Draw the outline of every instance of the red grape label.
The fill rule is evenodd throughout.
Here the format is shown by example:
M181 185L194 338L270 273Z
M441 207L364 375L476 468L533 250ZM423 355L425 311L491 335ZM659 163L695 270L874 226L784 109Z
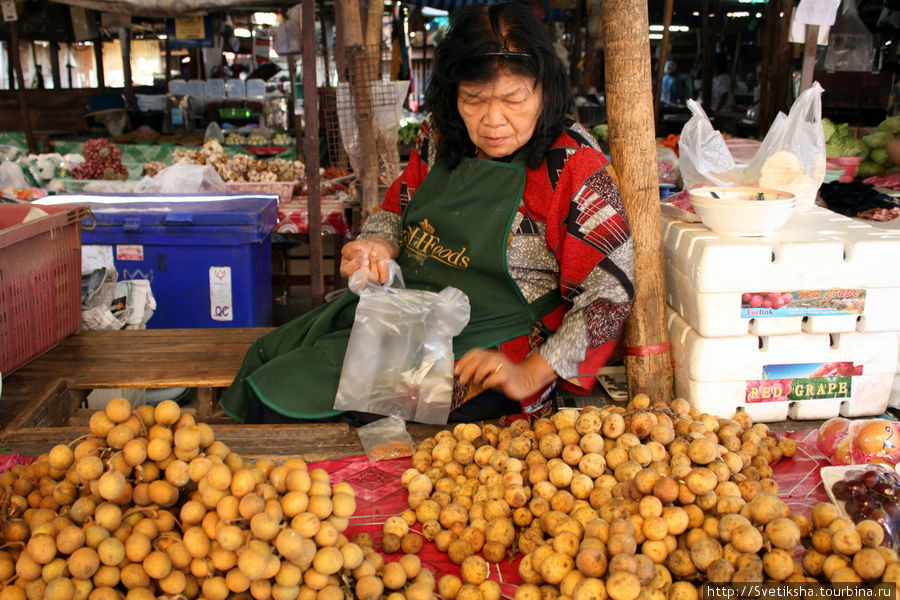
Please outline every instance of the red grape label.
M860 314L864 313L866 289L828 289L826 290L776 291L768 292L744 292L741 298L741 318L761 318L823 315Z
M848 361L840 362L764 365L762 379L747 381L746 403L799 401L832 398L850 398L852 390L853 376L863 375L863 366Z

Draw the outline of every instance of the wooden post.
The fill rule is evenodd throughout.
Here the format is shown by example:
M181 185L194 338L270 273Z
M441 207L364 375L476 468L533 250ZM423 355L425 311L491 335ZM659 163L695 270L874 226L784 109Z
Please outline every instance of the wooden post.
M358 130L361 191L361 211L364 218L373 212L378 202L378 170L374 114L370 84L374 77L369 73L366 49L362 35L358 4L352 0L338 0L337 5L341 6L343 37L345 48L345 58L348 67L349 85L355 111L356 122Z
M51 73L54 89L59 89L62 87L61 80L61 71L59 61L59 44L55 41L51 41L49 46L51 65ZM71 88L71 82L69 86Z
M368 55L368 59L370 63L369 72L373 81L379 80L381 75L381 51L382 29L384 6L384 0L368 0L368 5L366 17L365 38L365 45Z
M124 92L130 109L136 106L134 94L133 76L131 65L131 60L130 29L126 27L121 27L118 32L123 67L124 87Z
M318 89L316 69L315 0L302 0L302 21L305 25L302 29L302 40L304 107L305 126L304 131L304 157L306 166L307 196L307 205L309 229L311 303L313 307L321 305L324 301L323 248L321 225L321 196L319 172L320 161L319 154L319 136Z
M804 51L802 65L800 87L800 93L808 89L812 84L818 45L817 43L819 32L819 25L806 25L805 30Z
M655 401L669 402L672 394L673 373L668 346L665 309L665 285L655 138L653 128L653 109L647 3L640 0L607 0L603 3L606 58L606 95L608 110L612 164L617 173L619 188L630 223L635 253L635 302L625 329L626 358L625 363L630 395L645 392Z
M296 58L293 54L288 56L288 67L291 84L290 86L291 90L293 131L295 139L295 148L298 158L303 158L303 127L302 120L298 112L299 107L298 105L297 90L296 75L297 71Z
M765 135L778 112L787 106L786 98L792 64L790 57L790 45L788 40L790 16L793 3L789 0L773 0L767 4L765 42L763 49L763 59L761 67L760 88L760 109L758 115L758 133L761 137Z
M16 90L18 101L20 118L25 129L25 133L28 146L29 152L33 154L37 153L37 145L32 127L30 113L28 109L25 91L25 85L20 58L19 45L18 25L17 21L9 21L10 37L10 61L12 62L15 72L17 85Z
M94 40L93 47L97 71L98 88L103 91L106 91L106 86L104 69L102 45L103 43L102 38L98 38Z
M662 83L664 75L664 70L667 59L670 40L670 30L672 18L674 0L665 0L664 8L663 29L657 68L656 82L654 98L654 108L655 122L658 129L662 121L661 101Z
M707 113L712 114L712 84L714 64L713 55L713 45L710 40L711 34L709 22L709 17L710 5L709 0L702 0L701 5L701 36L700 40L701 46L700 50L702 59L701 80L701 95L702 103Z

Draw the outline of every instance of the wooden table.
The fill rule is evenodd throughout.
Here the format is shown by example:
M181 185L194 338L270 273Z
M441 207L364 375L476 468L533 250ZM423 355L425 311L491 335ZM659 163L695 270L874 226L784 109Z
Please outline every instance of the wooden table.
M177 329L84 331L71 336L57 346L4 380L0 406L0 423L8 423L12 416L37 398L44 397L62 377L70 390L90 390L101 388L152 389L176 387L196 388L198 399L197 417L203 419L212 415L213 397L216 389L229 387L238 370L249 346L272 328L212 328L208 329Z
M364 452L354 429L347 424L240 425L213 408L219 390L230 386L250 345L271 328L217 328L102 331L84 331L71 336L45 354L4 379L0 404L0 443L23 454L35 456L60 443L67 443L86 434L88 420L93 411L82 408L90 390L108 388L132 388L145 389L179 387L196 388L198 401L195 417L212 425L217 439L247 458L301 456L307 460L322 460ZM415 440L435 434L439 427L410 424L408 429Z

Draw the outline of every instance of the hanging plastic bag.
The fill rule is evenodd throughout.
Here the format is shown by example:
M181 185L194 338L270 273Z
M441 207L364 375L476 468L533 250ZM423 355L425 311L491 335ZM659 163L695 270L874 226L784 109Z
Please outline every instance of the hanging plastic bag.
M349 340L334 406L338 410L351 410L398 417L408 421L445 425L449 416L453 384L453 363L452 338L462 331L471 316L468 297L457 288L447 287L439 293L422 290L405 289L399 267L395 261L388 261L390 276L383 286L369 281L367 269L360 269L351 276L349 286L360 298Z
M860 71L871 72L874 64L875 53L872 34L858 15L857 0L844 0L840 15L836 19L830 31L830 36L824 62L825 70L829 72L842 71Z

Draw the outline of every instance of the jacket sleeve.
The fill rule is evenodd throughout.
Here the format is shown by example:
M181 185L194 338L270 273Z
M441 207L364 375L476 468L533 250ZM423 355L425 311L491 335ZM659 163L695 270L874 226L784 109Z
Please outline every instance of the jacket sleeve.
M559 376L577 388L588 390L593 386L597 374L610 358L621 335L633 301L633 249L630 231L621 198L601 154L589 148L581 148L567 160L555 187L551 211L547 216L547 243L559 262L560 293L570 306L559 327L539 348L540 355L552 365Z

